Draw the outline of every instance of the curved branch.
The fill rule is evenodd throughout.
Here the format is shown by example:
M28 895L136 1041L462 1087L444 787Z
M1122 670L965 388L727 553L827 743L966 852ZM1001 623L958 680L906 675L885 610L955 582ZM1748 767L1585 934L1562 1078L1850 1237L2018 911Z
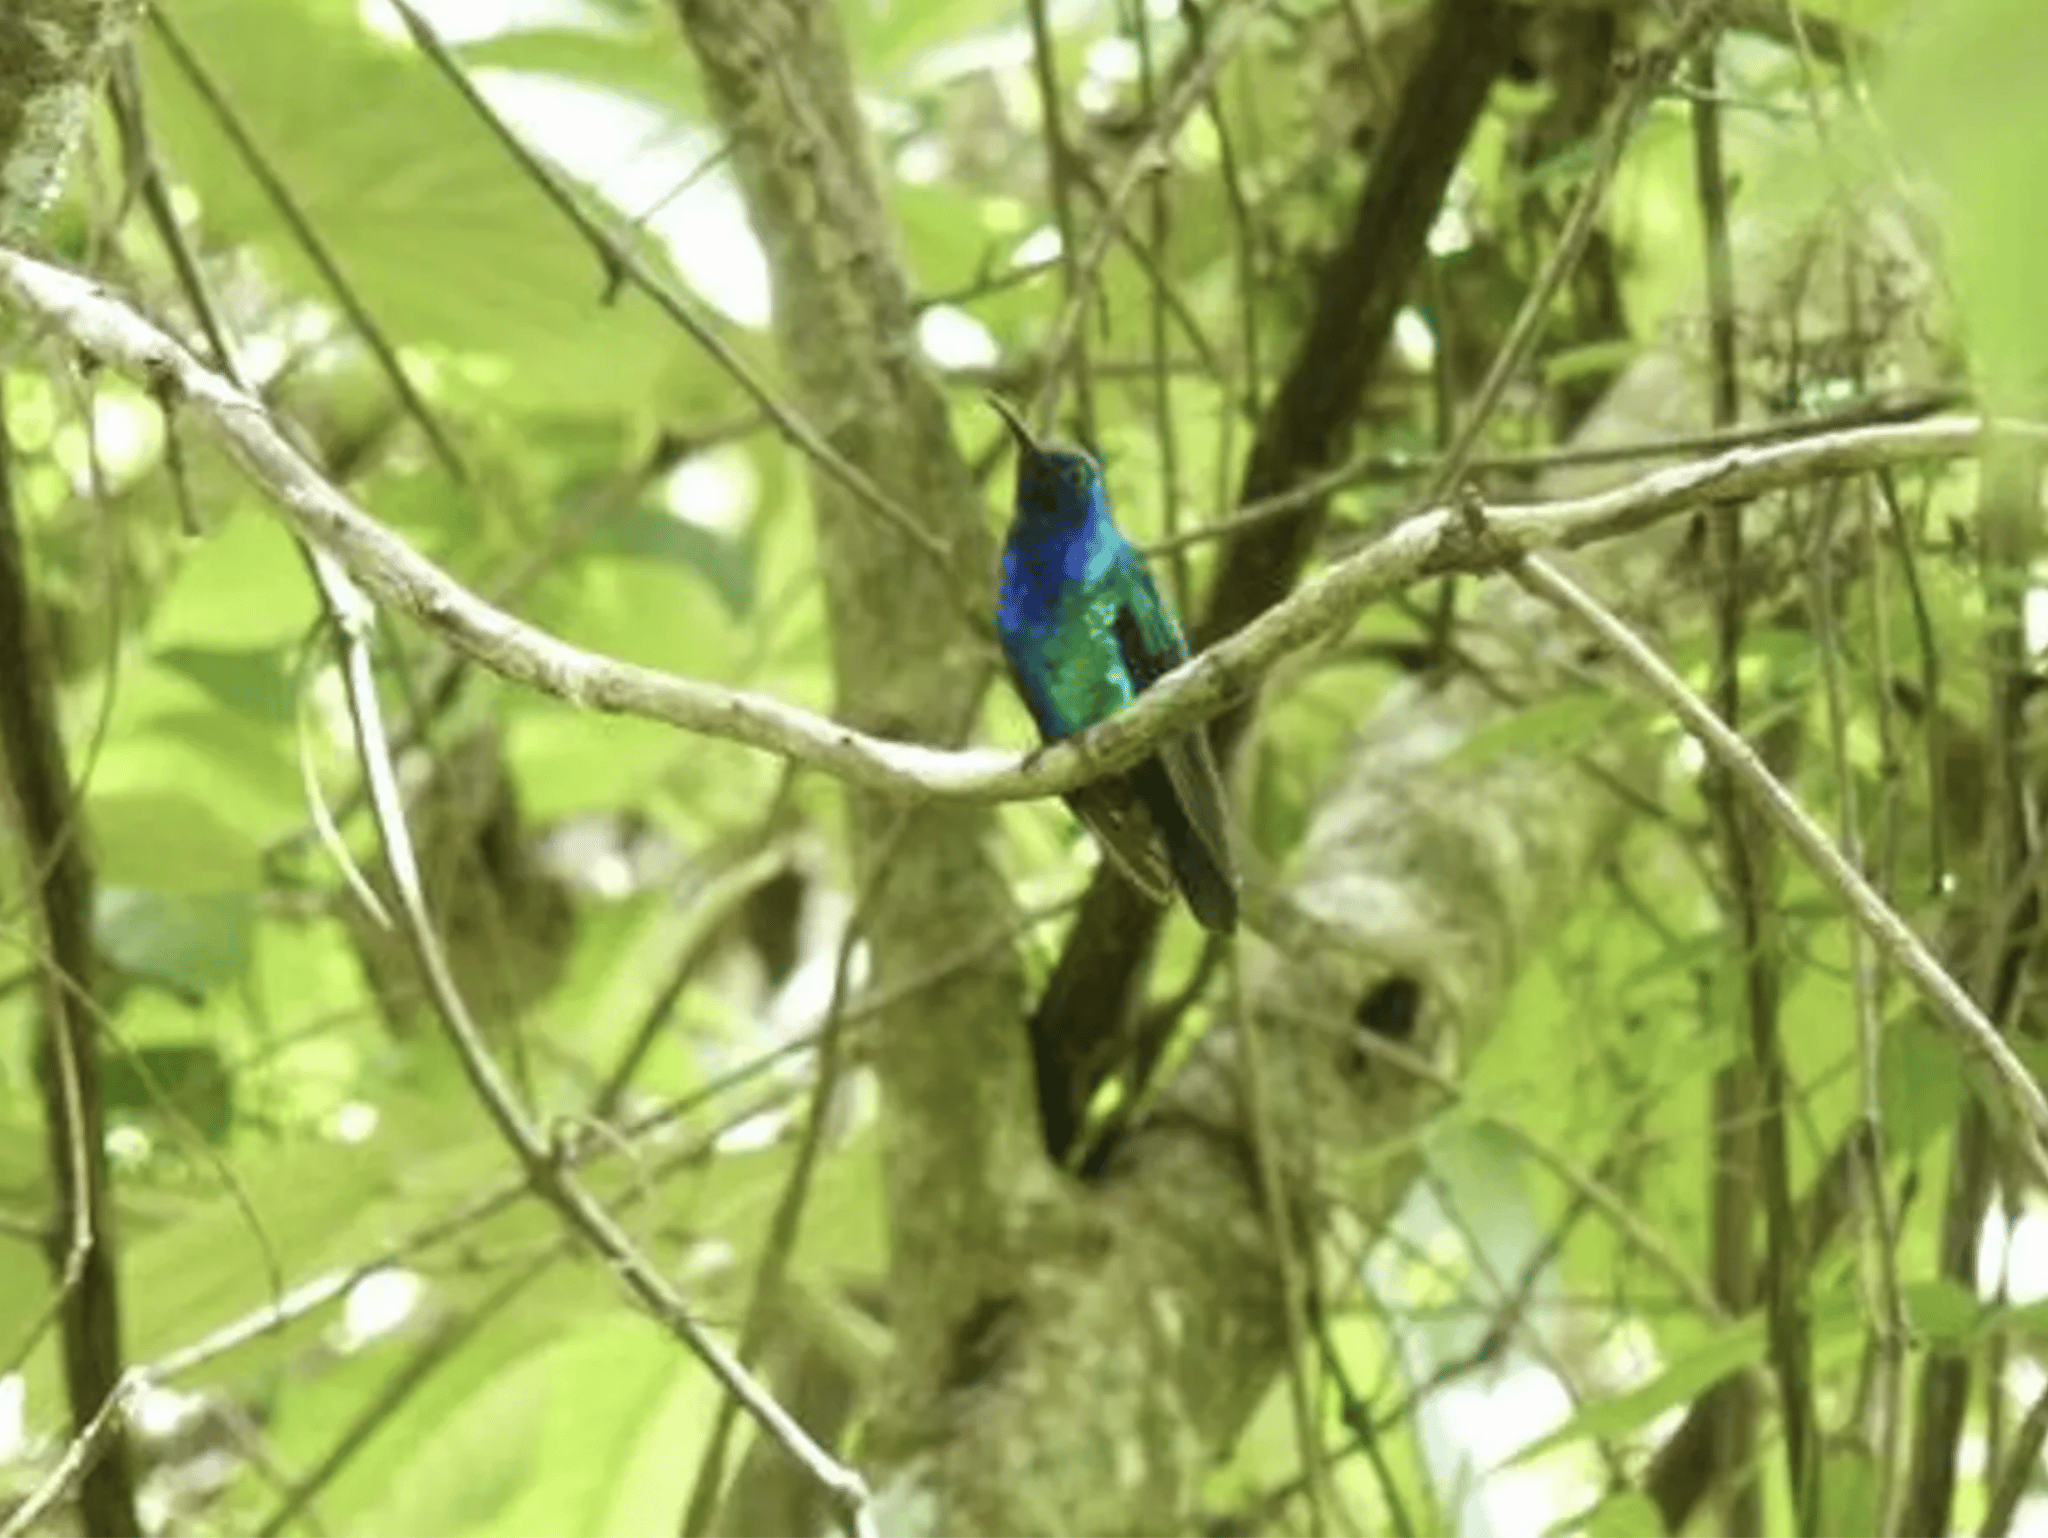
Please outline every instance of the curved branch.
M1950 414L1912 423L1855 428L1769 445L1744 447L1646 475L1609 492L1549 502L1488 507L1480 529L1450 506L1418 512L1354 555L1332 565L1239 631L1168 675L1129 710L1077 737L1035 753L937 749L868 734L772 697L692 680L573 646L483 600L321 477L262 404L206 367L182 345L95 281L13 250L0 247L0 293L107 364L193 405L249 477L295 529L324 549L381 604L412 617L498 675L586 708L647 718L783 756L860 786L968 801L1024 800L1057 795L1138 762L1168 735L1229 708L1274 664L1324 638L1370 602L1423 578L1499 571L1524 553L1589 546L1718 501L1754 497L1806 482L1907 462L1976 456L1989 423ZM1998 423L1999 431L2048 439L2048 424Z

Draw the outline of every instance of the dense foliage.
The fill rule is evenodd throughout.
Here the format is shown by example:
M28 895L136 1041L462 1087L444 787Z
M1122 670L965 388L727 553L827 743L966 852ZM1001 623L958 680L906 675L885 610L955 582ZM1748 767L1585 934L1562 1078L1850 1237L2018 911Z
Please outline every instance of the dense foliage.
M755 128L692 53L695 0L431 6L423 39L382 2L159 0L119 51L62 196L15 247L83 272L258 396L319 474L472 591L589 651L890 729L971 696L970 741L1024 750L1036 733L1001 679L987 617L1008 439L980 395L1059 400L1201 646L1462 486L1500 515L1760 445L1840 440L1757 497L1684 501L1590 528L1569 567L1755 747L1765 775L1731 774L1613 645L1527 596L1478 534L1278 659L1227 730L1250 892L1242 968L1176 909L1154 954L1087 887L1097 855L1054 796L958 823L1003 892L958 874L960 933L920 957L886 873L918 820L794 759L505 682L417 621L321 582L273 497L170 381L92 354L28 304L0 302L0 488L33 603L28 630L0 618L0 755L30 756L37 696L60 733L69 800L53 839L16 781L0 831L0 1526L73 1444L81 1310L65 1128L105 1146L120 1327L100 1366L133 1366L123 1441L149 1532L509 1533L673 1531L706 1466L733 1482L712 1532L824 1519L749 1418L720 1466L704 1458L726 1393L544 1173L572 1168L646 1261L827 1447L885 1489L886 1528L938 1510L1122 1512L993 1497L927 1453L1003 1397L1117 1404L1130 1359L1048 1348L1115 1234L1162 1220L1115 1175L1158 1094L1242 1119L1243 1205L1213 1209L1218 1230L1271 1219L1272 1287L1123 1347L1163 1382L1184 1332L1272 1339L1266 1370L1187 1410L1191 1490L1102 1531L1941 1530L2040 1514L2042 1221L2032 1134L1876 928L1896 910L2032 1069L2039 1064L2038 578L2047 310L2037 292L2048 13L2034 0L1820 0L1717 7L1703 48L1682 5L1399 0L1027 7L977 0L785 0L762 11L837 18L877 173L886 240L776 214ZM1017 1282L938 1287L908 1263L947 1205L901 1172L936 1168L900 1001L978 966L1015 1013L917 1039L931 1063L979 1038L1012 1043L959 1136L1017 1179L960 1164L960 1202L991 1202ZM823 402L787 318L793 248L827 272L901 266L915 337L954 442L873 440L859 401ZM958 457L959 505L909 511L943 540L963 675L861 682L856 652L902 598L848 563L848 541L901 539L891 462ZM416 954L380 835L351 656L372 665L431 925L505 1093L545 1142L522 1168ZM1348 1124L1311 1115L1287 1042L1338 1032L1367 1108ZM1869 878L1861 912L1758 809L1767 773ZM1949 411L2003 416L2006 432L1902 452L1858 431ZM1470 130L1403 82L1453 67L1445 26L1478 68ZM1025 1041L1087 1135L1042 1161ZM1266 1088L1201 1053L1261 1014ZM1310 514L1203 528L1341 468ZM775 51L761 67L803 114L817 54ZM815 461L819 442L886 487L864 512ZM65 894L91 905L87 976L61 964ZM53 1069L52 1019L85 1009L91 1061ZM890 316L806 309L818 349ZM1289 1014L1292 981L1329 968L1332 1008ZM1349 282L1360 357L1319 324ZM1025 1455L975 1478L1059 1487ZM945 1361L890 1355L929 1316Z

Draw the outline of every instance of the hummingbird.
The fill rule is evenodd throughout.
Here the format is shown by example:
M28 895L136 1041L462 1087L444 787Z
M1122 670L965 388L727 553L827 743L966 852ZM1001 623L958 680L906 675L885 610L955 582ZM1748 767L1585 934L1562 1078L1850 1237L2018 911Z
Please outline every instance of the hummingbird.
M1120 711L1190 655L1181 626L1138 553L1115 522L1102 469L1093 457L1078 449L1041 443L1003 400L991 395L988 402L1007 425L1018 447L1015 511L1002 552L997 629L1016 687L1048 744L1072 736ZM1223 789L1204 725L1162 741L1153 755L1123 773L1102 778L1065 798L1124 876L1157 902L1167 902L1176 884L1201 925L1220 934L1235 931L1237 888Z

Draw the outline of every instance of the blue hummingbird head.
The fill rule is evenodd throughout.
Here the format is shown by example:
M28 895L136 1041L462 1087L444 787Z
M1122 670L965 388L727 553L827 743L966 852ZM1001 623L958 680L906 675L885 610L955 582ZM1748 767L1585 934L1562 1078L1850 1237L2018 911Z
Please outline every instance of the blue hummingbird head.
M1101 467L1094 457L1080 449L1040 443L1009 404L991 394L988 403L1007 424L1017 444L1016 516L1021 523L1043 527L1079 527L1096 511L1107 511L1107 491Z

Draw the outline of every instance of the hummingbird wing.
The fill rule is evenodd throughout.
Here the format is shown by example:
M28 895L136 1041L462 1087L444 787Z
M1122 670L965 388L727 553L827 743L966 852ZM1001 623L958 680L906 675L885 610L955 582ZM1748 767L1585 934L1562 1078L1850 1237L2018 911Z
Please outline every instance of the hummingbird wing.
M1234 888L1235 880L1225 796L1205 724L1164 741L1158 747L1158 758L1191 827L1225 881ZM1135 567L1137 593L1117 612L1114 633L1126 667L1136 688L1142 692L1190 656L1181 631L1141 565Z
M1113 775L1071 791L1062 798L1092 834L1109 859L1132 885L1161 905L1171 900L1174 879L1167 841L1127 775ZM1064 735L1049 699L1033 686L1005 650L1015 685L1047 741L1055 741Z
M1119 775L1079 788L1065 798L1069 806L1093 834L1106 855L1128 881L1156 903L1169 902L1175 882L1167 843L1146 805L1125 776Z

